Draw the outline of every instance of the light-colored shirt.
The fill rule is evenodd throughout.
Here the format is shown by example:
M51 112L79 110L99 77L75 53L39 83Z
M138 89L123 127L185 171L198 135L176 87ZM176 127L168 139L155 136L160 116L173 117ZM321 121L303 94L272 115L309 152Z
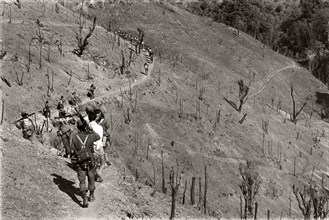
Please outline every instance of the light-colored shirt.
M88 115L84 116L83 118L87 124L90 124Z
M103 140L102 142L103 136L103 127L100 125L96 123L98 122L93 121L89 123L89 125L94 131L96 133L100 136L100 139L98 141L94 142L94 150L97 154L101 149L102 147L103 149Z
M67 108L67 115L72 115L76 114L76 112L74 108L75 107L69 106Z

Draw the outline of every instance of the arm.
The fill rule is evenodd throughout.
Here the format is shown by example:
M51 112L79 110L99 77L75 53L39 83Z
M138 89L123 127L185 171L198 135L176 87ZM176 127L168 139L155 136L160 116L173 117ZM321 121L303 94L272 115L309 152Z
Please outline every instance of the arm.
M91 128L92 132L91 136L93 141L93 142L98 141L100 138L100 136L92 129Z
M15 122L15 126L19 129L22 129L22 121L17 121L19 122Z
M76 145L76 141L74 140L74 136L72 136L70 141L70 145L71 149L74 153L72 154L76 154L77 150Z
M33 130L36 130L35 125L32 120L33 119L27 118L31 121L33 128Z

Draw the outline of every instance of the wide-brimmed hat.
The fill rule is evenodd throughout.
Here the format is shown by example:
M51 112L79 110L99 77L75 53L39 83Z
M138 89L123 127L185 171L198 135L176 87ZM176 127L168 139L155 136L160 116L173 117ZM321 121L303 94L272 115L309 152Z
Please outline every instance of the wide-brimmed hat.
M28 116L28 113L26 112L22 112L21 114L22 115L20 116L24 118Z

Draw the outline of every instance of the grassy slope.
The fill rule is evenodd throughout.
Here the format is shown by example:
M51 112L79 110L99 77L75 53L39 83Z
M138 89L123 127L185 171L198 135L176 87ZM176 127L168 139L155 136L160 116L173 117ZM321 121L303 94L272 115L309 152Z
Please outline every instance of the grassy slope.
M75 172L67 166L67 161L56 156L56 150L51 148L50 142L54 137L56 129L50 134L46 133L43 138L43 145L35 141L34 145L21 138L21 133L10 123L19 117L21 111L35 112L42 109L45 100L49 100L52 106L56 106L58 99L62 95L69 100L71 92L76 91L86 101L86 90L92 82L97 86L96 97L128 85L129 79L139 81L142 76L143 66L145 59L141 56L134 56L132 65L126 69L132 73L125 77L119 76L116 68L121 64L121 51L122 49L127 60L129 54L128 44L118 44L113 35L98 26L90 39L90 46L83 57L79 58L70 52L76 47L75 36L78 26L76 22L78 15L62 7L57 15L54 11L54 4L46 1L46 9L44 15L42 4L38 2L24 2L20 10L8 1L3 8L5 12L2 22L1 34L7 54L1 62L1 76L5 78L11 83L11 88L2 82L0 86L5 103L5 119L1 130L2 170L2 217L7 218L19 219L26 218L68 218L75 217L80 213L78 185ZM116 177L109 180L111 191L99 185L98 193L102 195L102 206L94 214L98 217L104 217L119 218L124 217L129 213L136 217L149 216L167 216L169 212L169 198L162 202L163 198L157 194L153 197L149 195L153 190L143 185L123 179L122 170L116 170L115 166L108 172ZM38 18L43 25L41 30L46 40L51 42L50 62L46 61L48 47L43 45L42 56L42 68L39 70L39 46L35 41L31 47L32 60L30 73L23 68L28 59L28 46L30 39L36 36L37 26L35 22ZM47 87L46 71L54 71L54 89L50 97L46 97ZM188 207L177 208L183 216L199 216L198 211ZM21 75L24 71L23 86L18 86L15 81L16 77L15 70ZM61 56L54 42L61 39L63 46L64 56ZM93 80L87 80L87 64L93 76ZM11 4L12 20L9 24L9 4ZM69 76L66 72L72 71L73 76L68 87ZM38 113L36 119L40 123L44 118ZM12 61L12 57L17 53L18 61ZM98 54L100 57L92 58L90 54L94 56ZM87 22L88 27L92 24Z
M257 161L260 167L263 183L258 200L262 202L260 216L265 218L265 212L269 207L275 216L279 216L283 208L288 207L291 186L295 179L291 174L293 169L293 158L299 155L299 148L302 153L302 158L297 157L297 172L301 173L302 167L306 170L302 177L309 175L314 165L316 171L320 173L326 169L328 149L325 147L327 142L326 138L322 138L321 144L313 149L313 154L309 155L310 147L314 145L312 138L319 131L324 129L328 130L327 125L317 121L319 117L314 114L310 129L304 127L307 115L302 112L299 122L296 126L288 122L284 124L284 116L275 112L268 108L263 112L261 103L270 103L273 98L275 103L282 99L283 110L289 113L291 108L290 83L294 84L299 107L307 95L315 95L315 91L325 91L325 87L305 70L300 68L289 68L280 72L271 79L260 93L249 99L242 111L248 115L243 125L238 124L243 114L238 114L223 100L223 96L237 103L237 80L242 79L249 83L249 72L256 72L255 79L251 86L251 94L261 89L268 76L280 69L293 65L292 61L265 47L264 57L262 54L262 44L243 33L238 38L233 34L234 30L225 26L192 15L175 7L159 5L139 4L128 6L112 4L106 9L106 13L97 13L105 25L109 20L116 21L121 29L134 31L139 26L146 32L146 40L156 51L158 61L161 53L162 62L156 66L161 74L161 87L151 84L140 90L143 94L138 116L133 117L132 126L123 125L113 131L116 144L123 150L130 142L131 148L123 155L133 152L133 136L136 131L141 135L144 151L147 140L151 136L154 159L160 162L160 151L164 151L165 164L169 170L177 158L186 171L185 179L190 181L192 175L203 176L203 164L209 164L210 187L209 204L223 216L228 217L239 216L238 212L240 191L238 187L240 180L238 169L239 163L249 159ZM204 83L206 101L201 104L202 120L197 122L190 116L178 119L178 105L175 101L177 88L179 97L184 99L184 112L192 115L195 111L195 103L198 93L194 87L197 80L199 89ZM266 136L265 158L263 152L262 141L261 118L270 120L269 130L270 134ZM221 108L221 125L214 133L211 128L214 122L215 112ZM131 164L132 170L137 167L150 175L152 167L144 162ZM280 170L276 162L278 141L282 147L282 170ZM173 59L182 53L183 62L173 67ZM293 215L301 217L296 202L293 197ZM272 142L273 156L268 156L268 141ZM307 114L311 112L311 103L304 109ZM203 75L209 73L209 78L202 83ZM296 133L301 135L301 139L296 140ZM169 144L173 139L175 143L173 147ZM157 168L160 176L161 170L160 164ZM122 133L128 134L123 140ZM208 114L206 108L209 103Z
M316 171L325 170L328 163L328 139L322 138L319 146L313 149L313 154L309 155L309 150L312 145L312 134L325 128L328 135L328 127L316 119L311 121L311 128L304 128L304 118L295 126L288 122L283 124L283 116L267 109L265 114L262 110L261 102L269 103L274 96L277 104L279 96L283 103L283 109L290 112L289 82L294 82L296 88L298 104L309 94L314 94L322 85L304 70L298 69L287 69L272 79L261 93L249 99L242 111L249 115L242 126L237 122L243 115L236 112L223 100L223 96L237 103L237 80L242 79L248 82L249 71L257 71L255 81L251 87L251 93L257 92L270 73L278 69L291 65L292 61L266 48L265 57L261 56L261 44L243 33L238 38L234 36L233 30L223 25L199 18L177 8L172 13L166 7L149 4L137 4L132 6L114 5L107 9L107 16L96 13L105 25L111 15L116 16L120 28L134 30L140 26L146 31L146 42L153 48L157 48L153 79L137 87L138 95L137 114L132 114L132 121L129 126L123 122L123 113L118 103L122 99L118 94L104 101L113 119L112 144L112 155L118 154L118 159L112 158L119 170L123 170L122 164L133 173L137 167L139 174L139 181L143 183L153 178L153 163L156 170L156 186L160 192L161 152L163 150L166 176L177 158L181 168L185 171L182 182L189 181L192 176L203 176L203 166L208 163L209 184L208 203L221 217L238 217L240 191L238 187L239 182L238 165L247 159L255 160L259 165L263 182L258 199L261 203L258 217L265 217L265 211L271 206L272 216L278 217L282 209L288 207L291 184L296 179L291 176L293 158L302 151L302 158L298 158L297 169L298 174L308 164L303 178L310 174L313 162L317 162ZM37 47L33 48L33 65L31 73L26 73L26 83L21 88L14 83L15 75L9 72L19 68L16 62L12 62L8 59L17 52L20 64L26 63L29 38L35 35L36 26L33 22L38 18L45 24L44 33L65 33L65 58L60 57L54 45L54 61L44 64L53 69L57 75L54 82L55 91L51 98L57 98L67 90L85 94L86 88L93 82L97 87L96 96L104 93L107 86L111 85L112 89L118 88L121 81L127 81L115 75L113 68L97 69L88 54L84 59L79 59L67 51L74 49L74 33L71 27L50 25L51 20L57 24L72 24L72 13L67 13L70 19L66 20L66 9L57 14L49 9L46 17L42 17L41 5L30 3L19 11L12 6L12 25L3 20L3 38L7 44L9 54L5 59L2 74L12 82L12 90L1 83L1 89L6 96L6 127L23 106L30 111L41 109L46 89L44 84L46 68L37 69L38 51ZM10 139L6 143L3 163L7 167L3 174L4 184L2 189L13 182L9 180L10 171L25 178L36 177L30 181L29 189L46 182L56 200L63 203L50 206L44 199L47 195L37 188L38 198L33 200L41 207L48 207L49 218L58 211L60 216L69 216L67 209L78 206L66 194L60 193L48 175L58 172L65 178L72 178L73 172L61 161L48 155L42 156L38 155L33 159L29 159L23 154L18 154L10 147L15 146L22 151L26 149L25 142L18 138L19 133L15 128L11 130L6 129L1 138ZM132 190L128 187L121 187L116 199L107 201L100 216L105 216L111 213L121 217L128 210L136 216L141 216L144 211L144 203L135 206L133 201L125 200L122 194L129 194ZM264 117L270 119L269 132L265 140L272 140L274 155L280 140L283 154L282 171L269 155L267 145L265 149L266 158L262 151L262 141L261 121ZM114 67L118 65L121 47L114 46L115 53L104 48L104 43L109 41L104 31L98 27L97 35L92 37L91 50L103 51ZM165 197L167 202L162 204L158 202L162 195L153 199L147 196L151 189L144 187L142 195L131 195L137 203L145 196L150 206L149 215L161 217L169 214L169 196ZM17 195L8 200L14 189L4 193L3 211L7 213L11 204L6 201L13 201L20 205L16 211L10 210L19 216L32 209L19 202L22 198ZM199 90L203 84L205 90L205 101L201 103L201 120L197 121L193 118L198 92L195 87L196 80ZM41 175L34 173L27 175L21 170L15 169L14 158L26 164L27 168L40 167ZM178 119L178 105L175 101L177 88L178 97L184 99L184 116ZM85 70L88 62L92 63L90 67L95 76L94 81L79 81L86 76ZM190 206L179 207L180 216L198 216ZM65 86L69 78L63 71L71 69L76 74L69 89ZM139 57L130 71L138 76L143 64ZM221 108L221 124L213 131L215 112ZM134 138L135 133L139 133L139 145L137 154L133 155L135 147ZM182 54L183 62L173 67L173 57ZM293 198L293 216L302 217ZM145 155L148 138L151 143L148 160ZM49 164L42 166L42 157L50 158ZM155 81L161 71L161 85L157 86ZM24 93L35 97L34 101L24 98ZM33 195L33 191L24 190L23 196ZM125 110L130 105L126 95L124 101ZM59 207L65 203L70 204L59 212ZM301 135L301 139L297 141L295 137L298 131ZM202 77L209 73L209 78L203 82ZM318 182L320 173L315 172L315 178ZM44 181L37 180L39 176L44 176ZM122 207L117 214L115 206ZM34 85L43 86L39 91ZM110 75L111 80L103 80ZM110 196L108 192L104 191L105 196ZM124 181L118 185L129 184ZM179 196L183 194L181 186ZM109 205L116 201L114 207Z

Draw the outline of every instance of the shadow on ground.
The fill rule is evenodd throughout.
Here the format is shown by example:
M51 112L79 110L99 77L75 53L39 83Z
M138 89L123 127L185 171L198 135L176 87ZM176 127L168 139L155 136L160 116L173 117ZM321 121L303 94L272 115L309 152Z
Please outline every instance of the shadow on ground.
M54 177L53 182L57 185L60 190L70 196L71 199L80 206L82 206L81 202L80 201L76 196L76 195L81 196L79 189L74 186L75 182L68 180L57 174L54 174L54 173L50 175Z

